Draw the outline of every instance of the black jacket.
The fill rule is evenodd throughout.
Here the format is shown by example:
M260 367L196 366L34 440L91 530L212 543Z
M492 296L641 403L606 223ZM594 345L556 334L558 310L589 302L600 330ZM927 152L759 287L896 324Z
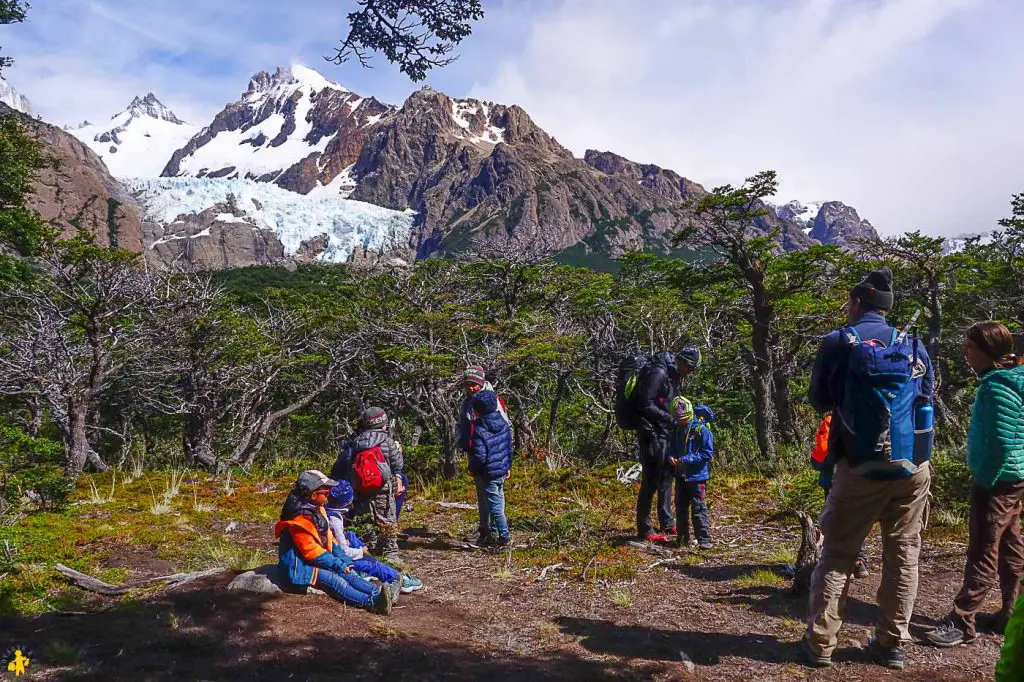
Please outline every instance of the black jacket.
M644 371L641 377L637 407L641 417L641 429L652 435L665 436L675 427L675 421L670 412L672 402L675 397L675 387L670 372L670 366L674 368L675 358L669 353L660 353L654 357L653 361Z

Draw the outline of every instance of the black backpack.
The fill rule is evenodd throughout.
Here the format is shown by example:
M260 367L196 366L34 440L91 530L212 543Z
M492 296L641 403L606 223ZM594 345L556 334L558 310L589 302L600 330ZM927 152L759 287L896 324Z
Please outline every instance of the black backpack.
M640 391L641 375L643 371L650 363L644 354L636 354L622 359L618 368L615 387L615 404L614 409L617 423L620 428L627 430L635 430L639 428L641 419L638 407L638 398Z

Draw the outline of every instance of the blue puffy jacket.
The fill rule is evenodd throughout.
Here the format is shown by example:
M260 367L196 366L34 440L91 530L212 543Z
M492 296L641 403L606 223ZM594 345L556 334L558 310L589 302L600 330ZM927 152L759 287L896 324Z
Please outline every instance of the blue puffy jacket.
M504 477L510 470L513 458L513 442L510 428L498 409L498 399L496 393L485 390L477 393L472 403L477 417L471 423L468 463L470 472L486 479L492 480Z
M694 418L685 426L678 426L670 437L668 455L680 461L675 471L675 477L689 482L704 482L710 479L710 464L714 457L714 438L708 423L714 419L714 415L710 408L699 404L694 409Z

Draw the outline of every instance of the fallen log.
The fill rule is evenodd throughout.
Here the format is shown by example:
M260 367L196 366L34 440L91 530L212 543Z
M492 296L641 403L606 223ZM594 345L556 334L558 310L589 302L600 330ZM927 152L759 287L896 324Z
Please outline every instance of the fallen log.
M58 563L54 568L73 584L82 589L106 596L119 596L133 589L164 583L168 586L176 586L221 573L227 569L223 567L216 567L188 573L180 573L149 578L120 585L112 585L103 581L67 567Z
M665 557L671 557L675 556L674 552L666 548L659 547L652 544L633 541L627 541L627 546L643 551L647 553Z
M539 575L535 580L540 581L544 580L547 575L548 571L555 571L563 568L563 563L557 563L543 568Z
M475 510L479 509L477 505L458 502L448 502L428 500L421 500L421 502L433 504L446 509Z

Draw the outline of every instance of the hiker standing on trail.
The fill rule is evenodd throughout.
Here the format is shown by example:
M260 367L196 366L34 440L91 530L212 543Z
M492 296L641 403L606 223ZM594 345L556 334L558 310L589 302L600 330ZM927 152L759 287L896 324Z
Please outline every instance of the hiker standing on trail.
M639 459L642 468L641 483L636 506L638 539L654 542L667 540L666 533L676 535L671 496L674 470L669 463L667 453L669 435L675 429L676 421L670 411L672 402L683 380L700 366L700 351L695 347L685 347L677 356L667 352L659 353L641 372L636 391L636 404ZM657 494L657 510L660 532L655 534L650 524L651 504Z
M505 510L504 481L509 477L513 458L513 442L510 427L499 411L499 399L492 389L475 392L472 402L473 418L470 423L468 468L475 481L479 513L480 544L486 546L503 547L512 542Z
M479 366L469 366L463 372L461 385L464 393L464 397L460 405L458 419L456 441L458 448L470 456L472 449L471 436L473 427L474 413L473 401L476 395L482 391L489 391L494 392L497 399L497 412L507 424L511 425L504 399L497 394L492 384L486 378L485 370ZM474 544L484 542L490 534L490 529L485 523L486 517L481 507L480 522L476 532L470 535L467 539Z
M833 484L820 519L823 542L821 558L813 573L803 651L809 666L829 667L842 623L841 603L862 544L876 521L881 525L883 544L882 578L877 596L880 616L868 649L878 663L899 670L906 665L901 643L910 641L909 625L918 589L918 566L922 528L928 502L931 475L929 467L933 381L931 364L922 344L889 325L885 317L894 304L891 270L884 268L871 273L850 291L847 307L849 326L824 336L812 372L809 401L817 411L833 413L829 447L836 462ZM915 432L915 422L920 422L920 437Z
M973 478L970 500L970 537L962 587L954 600L952 613L942 626L923 635L935 646L948 647L976 640L976 615L983 606L987 593L998 583L1001 593L1002 607L993 624L993 630L1002 633L1013 609L1024 573L1024 544L1020 530L1021 506L1024 501L1024 366L1018 366L1011 333L1004 325L994 322L982 322L971 327L966 336L965 355L967 362L980 378L967 437L967 462Z
M279 568L282 575L293 585L301 588L315 587L348 604L386 614L391 613L393 603L400 589L400 583L376 587L353 572L352 561L346 554L331 530L325 507L331 488L339 484L316 469L301 473L285 501L274 534L279 540Z
M388 416L382 408L370 407L363 412L360 422L361 431L353 442L353 463L351 481L359 501L359 507L370 512L378 531L377 545L374 551L386 561L393 564L401 561L397 541L398 529L396 495L403 494L405 489L401 475L404 471L404 460L402 450L388 432Z
M710 477L710 466L714 456L714 439L709 425L714 419L714 413L709 407L702 405L693 406L686 398L679 396L672 402L672 413L678 424L670 438L668 451L669 461L674 470L676 499L675 504L678 535L676 542L677 547L689 547L690 539L688 512L692 519L694 535L700 550L712 549L708 508L706 501L706 487Z

